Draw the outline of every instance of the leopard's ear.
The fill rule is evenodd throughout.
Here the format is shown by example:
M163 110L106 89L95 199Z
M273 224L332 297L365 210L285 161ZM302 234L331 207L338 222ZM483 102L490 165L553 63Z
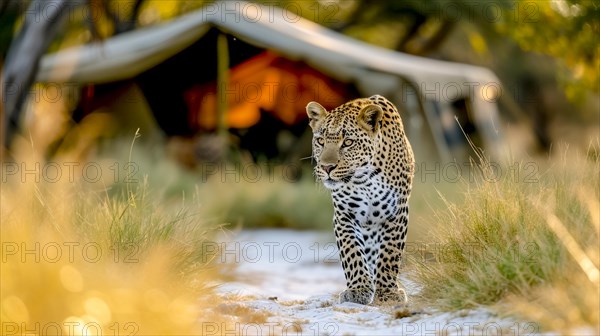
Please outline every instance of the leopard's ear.
M376 134L379 129L379 125L383 115L383 109L378 105L370 104L361 109L357 117L358 124L368 132L372 136Z
M311 102L307 104L306 109L309 119L309 124L313 131L316 131L320 126L324 118L328 111L321 105L315 101L311 101Z

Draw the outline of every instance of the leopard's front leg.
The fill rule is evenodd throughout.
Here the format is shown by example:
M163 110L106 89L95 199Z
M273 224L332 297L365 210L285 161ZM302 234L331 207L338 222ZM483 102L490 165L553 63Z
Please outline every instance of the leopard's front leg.
M334 231L346 280L347 289L340 293L340 303L347 302L352 302L366 305L373 301L375 290L373 277L367 264L367 259L364 250L365 250L364 241L359 225L356 219L351 219L349 215L338 213L337 210L334 219Z
M398 282L399 269L402 255L404 249L408 225L408 206L405 199L401 204L395 217L383 223L381 232L382 238L375 269L375 280L376 292L375 299L376 303L405 303L407 300L406 295L403 289L399 287Z

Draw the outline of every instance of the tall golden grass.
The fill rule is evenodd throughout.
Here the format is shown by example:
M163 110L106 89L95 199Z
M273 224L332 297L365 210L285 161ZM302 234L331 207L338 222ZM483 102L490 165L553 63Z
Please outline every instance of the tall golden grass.
M562 331L569 334L585 328L596 331L600 322L598 270L600 263L599 226L598 220L600 191L600 161L595 156L577 155L563 150L564 155L550 158L543 168L536 162L537 172L526 180L516 179L514 173L525 166L513 167L511 174L498 175L485 160L479 166L481 173L474 186L464 183L460 186L466 189L463 203L447 202L447 210L437 211L436 218L440 226L435 235L437 247L435 263L417 260L416 277L423 285L422 299L437 306L452 309L491 305L496 306L502 314L516 315L523 319L539 323L542 329ZM599 146L597 142L592 145L596 152Z
M216 273L209 266L203 255L203 244L211 238L211 229L196 216L198 205L194 200L182 201L177 205L165 201L142 179L118 192L109 190L111 185L88 185L83 181L64 178L50 182L42 176L37 182L34 174L3 174L0 211L2 252L0 285L2 335L45 334L86 335L201 335L207 326L217 326L226 319L211 310L219 302L210 285L215 281ZM33 167L36 162L46 165L42 159L28 157L18 162Z

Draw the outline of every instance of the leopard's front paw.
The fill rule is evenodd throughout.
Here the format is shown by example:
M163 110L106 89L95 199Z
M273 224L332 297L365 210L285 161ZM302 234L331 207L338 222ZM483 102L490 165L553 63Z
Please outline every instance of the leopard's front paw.
M385 288L383 289L377 289L375 293L375 297L374 302L376 304L405 304L407 301L407 296L404 290L399 288Z
M373 300L374 294L373 290L367 289L347 289L340 293L340 303L351 302L366 305L370 304Z

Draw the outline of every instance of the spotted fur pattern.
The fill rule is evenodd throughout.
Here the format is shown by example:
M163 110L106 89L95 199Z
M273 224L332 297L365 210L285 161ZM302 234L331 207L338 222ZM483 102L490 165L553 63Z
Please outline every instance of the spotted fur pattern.
M398 111L392 103L382 96L376 95L371 97L353 100L329 111L314 101L306 106L313 134L313 157L316 164L314 171L316 176L331 192L334 208L333 227L348 288L340 294L340 302L353 302L362 304L394 302L403 302L407 299L403 290L399 288L397 281L402 253L404 249L408 222L408 203L414 171L414 160L411 147L406 137Z

